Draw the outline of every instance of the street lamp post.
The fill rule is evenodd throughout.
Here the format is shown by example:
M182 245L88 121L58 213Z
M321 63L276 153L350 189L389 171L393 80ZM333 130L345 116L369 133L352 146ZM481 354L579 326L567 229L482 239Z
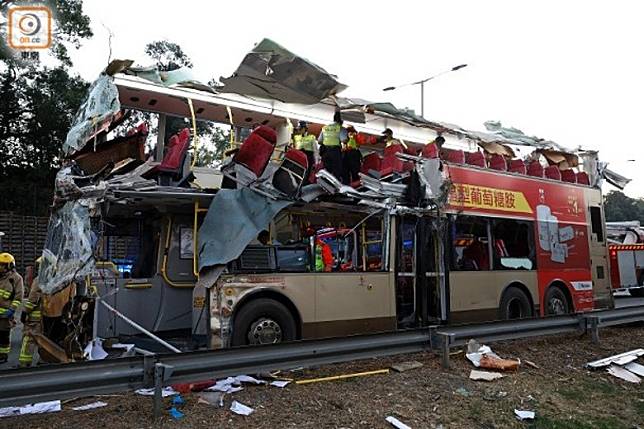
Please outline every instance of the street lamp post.
M447 73L459 70L467 66L467 64L460 64L437 74L424 79L418 81L397 86L391 86L383 89L383 91L389 91L397 89L408 86L416 85L420 85L421 93L421 116L424 117L424 84L430 80Z

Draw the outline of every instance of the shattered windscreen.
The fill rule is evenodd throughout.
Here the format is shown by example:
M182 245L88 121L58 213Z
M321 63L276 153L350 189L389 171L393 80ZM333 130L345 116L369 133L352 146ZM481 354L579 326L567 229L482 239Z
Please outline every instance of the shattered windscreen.
M91 223L88 207L83 204L83 200L68 202L61 208L52 214L48 227L48 234L43 254L39 274L40 287L45 294L52 294L62 289L70 283L74 278L86 275L92 271L93 263L93 253Z

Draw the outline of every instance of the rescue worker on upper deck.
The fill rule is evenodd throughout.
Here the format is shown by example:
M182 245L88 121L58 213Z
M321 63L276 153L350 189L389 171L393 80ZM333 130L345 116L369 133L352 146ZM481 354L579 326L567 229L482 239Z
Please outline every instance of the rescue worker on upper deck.
M342 127L343 122L340 111L336 111L333 118L334 123L324 126L318 138L320 145L320 153L324 167L328 171L340 181L342 181L343 170L342 165L342 159L341 144L347 140L347 130Z
M383 138L386 147L389 147L396 144L401 145L402 143L398 140L393 138L393 132L390 128L386 128L383 133Z
M360 151L356 140L357 132L353 126L347 127L348 139L344 148L343 159L344 183L350 185L355 181L359 180L359 176L362 160L362 155Z
M10 253L0 253L0 364L7 361L11 346L11 329L15 324L13 315L21 305L23 296L23 279L15 269L15 259Z
M313 169L319 156L316 137L312 134L308 134L308 123L300 120L293 136L293 142L295 149L302 151L307 155L308 167L306 171L304 184L308 184L310 173Z
M33 335L42 333L42 293L38 281L38 274L42 256L36 260L34 277L26 294L27 298L23 302L23 308L21 316L21 320L23 324L23 336L19 359L19 363L20 367L28 367L32 365L34 353L38 348Z

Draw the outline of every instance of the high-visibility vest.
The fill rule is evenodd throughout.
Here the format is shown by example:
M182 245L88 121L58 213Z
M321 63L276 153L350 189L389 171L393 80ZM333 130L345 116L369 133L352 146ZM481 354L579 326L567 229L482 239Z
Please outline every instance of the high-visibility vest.
M323 246L319 244L316 244L315 249L316 249L315 254L315 268L316 272L323 272L325 267L322 254L323 250Z
M315 136L310 134L304 135L296 135L293 137L296 149L300 150L309 151L314 151L314 145L316 142Z
M323 127L323 145L328 147L333 146L340 146L340 137L342 126L336 123L332 123Z
M347 148L350 149L357 149L358 145L354 137L350 137L347 142Z

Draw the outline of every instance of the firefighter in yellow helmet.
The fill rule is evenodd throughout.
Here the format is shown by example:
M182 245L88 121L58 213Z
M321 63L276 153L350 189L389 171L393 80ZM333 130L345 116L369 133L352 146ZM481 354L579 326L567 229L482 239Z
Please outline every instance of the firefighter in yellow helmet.
M34 277L30 286L26 293L26 298L23 302L23 308L21 318L23 325L23 335L19 358L19 363L20 367L30 367L33 361L33 356L38 347L33 334L42 334L42 292L39 286L38 277L42 256L36 260Z
M14 314L21 304L23 296L23 278L15 271L15 259L10 253L0 253L0 363L6 362L10 351L11 341L10 336L12 327L15 325Z

